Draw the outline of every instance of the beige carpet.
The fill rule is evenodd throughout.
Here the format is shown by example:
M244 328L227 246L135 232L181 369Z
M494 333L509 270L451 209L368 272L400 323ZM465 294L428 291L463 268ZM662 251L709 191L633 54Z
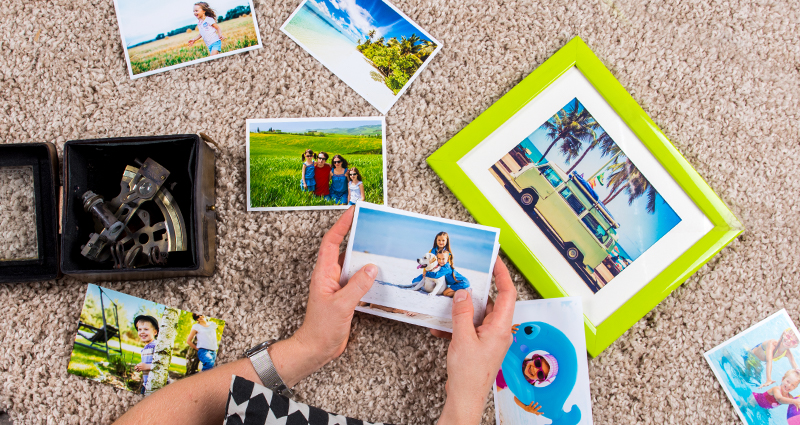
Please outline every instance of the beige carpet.
M444 49L387 115L389 205L461 221L472 218L425 163L427 157L573 37L581 36L748 228L745 233L597 358L589 362L595 423L736 423L735 414L701 354L782 307L796 319L800 310L798 189L800 139L797 129L800 94L799 18L795 2L602 1L580 0L566 2L402 0L396 5L444 43ZM255 11L266 48L133 81L128 78L112 0L0 1L0 140L5 143L51 141L60 147L69 139L206 131L223 145L217 161L219 251L217 273L211 278L105 284L110 288L187 310L200 311L227 320L222 363L236 359L244 349L265 339L290 334L302 322L308 282L320 236L339 216L339 212L245 213L245 118L378 115L375 109L278 30L299 2L256 1ZM58 281L0 285L0 410L7 410L15 423L110 423L141 397L66 374L66 368L86 285L69 277ZM430 337L426 329L358 314L346 354L296 387L302 401L362 419L407 424L435 422L444 401L446 342ZM539 297L514 270L520 300ZM494 423L493 403L488 402L483 423Z

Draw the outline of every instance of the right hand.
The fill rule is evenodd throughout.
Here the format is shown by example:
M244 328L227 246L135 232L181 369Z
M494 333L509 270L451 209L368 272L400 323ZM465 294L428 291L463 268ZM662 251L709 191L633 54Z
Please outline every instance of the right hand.
M775 381L771 380L769 380L757 388L762 388L766 387L770 385L775 384Z
M193 39L192 39L188 41L188 46L192 46L194 44L195 40Z
M473 323L473 306L470 293L466 290L458 290L454 296L452 313L453 317L453 333L447 356L447 365L448 379L446 385L447 398L439 424L479 424L489 392L512 341L511 331L514 308L517 294L506 266L498 257L494 269L495 282L498 290L497 301L488 303L485 317L482 324L476 328ZM431 331L434 335L447 338L449 334L439 331Z

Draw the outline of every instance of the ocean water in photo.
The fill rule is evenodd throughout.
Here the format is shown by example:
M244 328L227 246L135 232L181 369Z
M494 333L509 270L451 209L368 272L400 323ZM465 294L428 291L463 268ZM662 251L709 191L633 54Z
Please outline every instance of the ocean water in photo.
M771 378L776 383L760 389L758 388L766 379L766 364L762 363L762 370L754 370L745 366L747 352L759 344L770 339L778 340L785 329L791 326L784 315L778 315L760 326L708 355L709 362L716 373L720 378L720 384L725 387L746 419L748 424L786 424L788 405L783 405L770 409L765 409L753 404L752 393L756 392L763 393L771 387L779 385L784 374L791 369L791 362L785 357L773 362ZM790 393L794 396L800 395L800 387ZM797 349L792 349L792 355L798 356Z
M316 13L308 4L304 4L283 29L288 33L347 84L381 111L387 111L394 101L395 96L380 78L380 74L356 48L357 43L345 36Z

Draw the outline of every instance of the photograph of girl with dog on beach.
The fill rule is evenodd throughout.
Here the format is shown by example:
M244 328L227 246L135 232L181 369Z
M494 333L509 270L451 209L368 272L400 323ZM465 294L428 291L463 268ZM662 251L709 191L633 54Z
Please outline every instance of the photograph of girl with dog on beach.
M800 383L800 370L797 363L798 349L800 338L797 329L785 309L774 314L704 354L714 374L742 420L745 424L800 425L800 392L797 388Z
M682 220L655 187L578 99L574 98L494 164L488 170L546 237L593 293L597 293L677 225Z
M311 209L344 209L360 200L378 204L385 204L385 183L384 146L385 122L383 117L361 118L320 118L247 120L247 163L248 211Z
M448 332L452 331L452 298L456 291L463 289L471 292L474 309L474 323L479 324L484 317L490 289L492 272L499 248L499 229L418 214L363 202L358 202L342 271L342 283L368 263L376 264L379 271L373 286L356 309L363 312Z
M147 395L174 381L193 374L209 370L215 366L225 322L222 320L173 308L98 286L89 284L77 328L72 352L68 366L68 373L139 394Z
M192 0L115 0L115 6L130 76L137 78L200 62L260 48L261 42L251 0L214 0L199 2Z
M441 44L387 1L381 0L304 0L280 29L381 112L386 113L441 48Z

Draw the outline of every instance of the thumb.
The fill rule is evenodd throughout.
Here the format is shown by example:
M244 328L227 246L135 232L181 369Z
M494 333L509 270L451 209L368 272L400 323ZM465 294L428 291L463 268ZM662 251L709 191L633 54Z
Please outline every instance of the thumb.
M476 333L473 321L474 310L470 293L466 290L461 289L456 292L453 299L452 317L453 321L453 339L460 339L465 337L476 338Z
M377 266L373 264L368 264L363 267L351 277L343 288L336 293L336 294L346 305L352 309L356 307L361 298L369 291L373 284L378 272Z

